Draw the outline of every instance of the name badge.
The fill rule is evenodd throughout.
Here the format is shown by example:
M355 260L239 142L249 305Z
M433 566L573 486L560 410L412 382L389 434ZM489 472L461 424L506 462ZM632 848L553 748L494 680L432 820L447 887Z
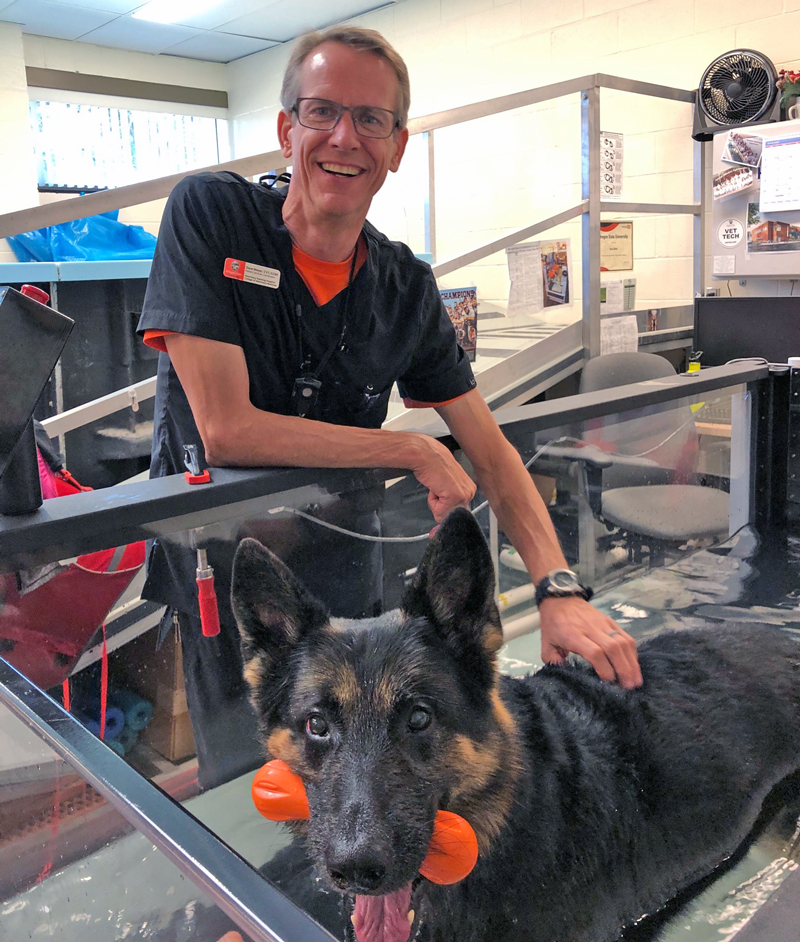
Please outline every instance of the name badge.
M281 274L278 270L232 258L226 258L224 265L223 273L225 277L237 280L260 285L275 289L279 287Z

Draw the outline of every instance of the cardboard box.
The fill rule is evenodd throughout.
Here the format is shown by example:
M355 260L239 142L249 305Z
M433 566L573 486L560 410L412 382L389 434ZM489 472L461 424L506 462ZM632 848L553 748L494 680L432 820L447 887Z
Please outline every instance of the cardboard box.
M189 713L186 711L172 716L156 713L153 720L143 732L140 740L174 763L196 755L196 750Z
M122 652L125 664L125 685L150 701L154 708L153 719L141 733L140 741L150 746L170 761L180 761L196 754L186 696L180 642L176 631L171 632L158 648L157 644L159 631L155 627L127 645Z

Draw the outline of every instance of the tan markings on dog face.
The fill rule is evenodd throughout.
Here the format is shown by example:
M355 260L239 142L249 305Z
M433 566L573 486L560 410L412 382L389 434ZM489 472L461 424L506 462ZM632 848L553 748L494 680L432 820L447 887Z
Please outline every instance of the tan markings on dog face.
M393 708L398 696L398 691L396 683L388 676L384 674L377 678L373 688L373 701L375 709L383 716L388 716Z
M266 747L269 753L273 758L282 760L294 770L298 770L301 763L300 753L293 739L291 731L287 728L281 727L273 731L269 736L266 743Z
M457 735L452 747L451 765L459 770L459 782L453 790L453 796L474 792L484 787L497 770L499 762L499 756L494 742L480 744L465 735ZM495 740L497 736L492 736L490 740Z
M495 690L492 700L492 715L495 726L481 743L464 736L458 736L443 758L451 771L455 771L458 779L451 791L451 810L463 815L473 825L481 852L485 854L508 818L514 801L515 787L522 770L521 758L515 721Z
M354 710L360 694L360 689L356 675L351 665L347 664L340 664L333 670L329 678L331 694L339 704L343 711L348 713Z

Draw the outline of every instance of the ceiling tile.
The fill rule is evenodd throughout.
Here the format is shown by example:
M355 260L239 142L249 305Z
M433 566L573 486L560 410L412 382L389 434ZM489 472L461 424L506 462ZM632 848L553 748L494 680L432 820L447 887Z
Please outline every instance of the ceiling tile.
M275 0L261 9L222 24L221 29L227 32L273 39L285 42L294 38L306 30L320 28L340 22L383 5L388 5L394 0L329 0L324 5L315 0Z
M104 46L151 53L158 53L182 41L195 37L200 31L183 26L154 23L132 18L131 16L120 16L109 23L84 34L80 37L82 41Z
M183 25L204 29L214 29L231 20L271 6L276 0L221 0L210 8L202 10L195 14L184 17L179 22Z
M83 8L45 0L16 0L11 5L0 11L0 20L21 24L24 32L54 38L73 40L94 29L114 20L116 14Z
M202 34L162 50L162 54L226 63L269 48L277 44L266 40L205 30Z
M25 33L68 40L77 40L132 51L177 55L222 62L231 61L294 38L304 30L322 27L342 21L395 0L220 0L213 7L174 24L159 24L131 18L130 13L141 7L146 0L0 0L0 21L20 24Z
M63 3L62 5L72 6L110 12L120 15L133 12L144 4L145 0L70 0L70 3Z

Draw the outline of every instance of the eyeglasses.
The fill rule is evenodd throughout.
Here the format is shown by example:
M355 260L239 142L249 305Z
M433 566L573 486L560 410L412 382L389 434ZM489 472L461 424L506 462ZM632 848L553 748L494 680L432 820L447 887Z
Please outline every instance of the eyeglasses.
M345 112L351 113L355 129L360 136L376 139L387 139L395 129L400 127L400 121L391 110L370 106L358 106L348 107L336 102L318 98L298 98L291 110L296 113L300 124L306 128L325 131L334 129Z

